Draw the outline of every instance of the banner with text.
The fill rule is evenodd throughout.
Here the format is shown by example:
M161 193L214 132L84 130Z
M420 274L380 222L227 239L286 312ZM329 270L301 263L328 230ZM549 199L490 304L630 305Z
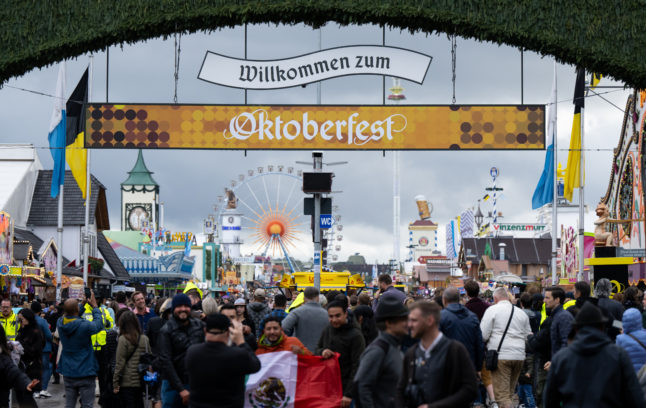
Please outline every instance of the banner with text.
M279 106L225 105L183 105L93 104L88 106L84 145L89 148L197 149L280 150L413 150L536 150L545 148L545 105L514 105L482 106L470 105L402 106L372 106L284 105Z
M396 47L376 46L347 46L323 50L291 58L276 60L254 60L234 58L211 52L207 52L198 76L201 80L230 87L261 90L292 87L337 77L353 75L384 75L401 78L422 84L433 57L413 51Z

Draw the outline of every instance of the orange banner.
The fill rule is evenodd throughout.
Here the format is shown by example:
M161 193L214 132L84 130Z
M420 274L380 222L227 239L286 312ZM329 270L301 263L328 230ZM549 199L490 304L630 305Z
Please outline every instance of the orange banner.
M178 105L143 105L93 104L88 106L85 147L93 148L198 149L227 149L250 150L258 149L297 150L481 150L492 149L533 150L545 148L545 106L539 105L468 106L464 105L420 106L326 106Z

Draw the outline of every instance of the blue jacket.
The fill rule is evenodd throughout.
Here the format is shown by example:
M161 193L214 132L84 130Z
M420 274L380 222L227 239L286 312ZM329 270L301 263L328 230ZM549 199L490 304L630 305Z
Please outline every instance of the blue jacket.
M49 326L48 322L43 318L39 316L36 316L36 320L45 340L45 345L42 351L44 353L50 353L52 350L52 342L53 338Z
M574 318L572 314L563 309L563 305L558 305L552 312L552 324L550 329L551 347L551 352L553 357L560 349L567 347L568 343L568 336L570 332Z
M480 371L482 367L484 355L484 344L480 327L480 322L476 314L472 312L462 305L457 303L447 304L447 307L441 311L440 320L440 331L449 338L456 340L463 344L467 350L476 371Z
M102 314L99 308L92 308L93 321L89 321L77 316L70 317L66 316L59 318L57 326L61 343L63 348L58 366L58 372L65 377L76 378L80 378L94 376L98 375L98 364L94 356L94 351L91 336L100 332L103 328L103 323Z
M638 309L630 308L624 312L622 319L624 334L618 335L616 339L616 344L623 348L627 353L637 373L643 365L646 364L646 349L642 346L634 339L627 334L629 334L635 337L646 346L646 331L642 326L642 317Z

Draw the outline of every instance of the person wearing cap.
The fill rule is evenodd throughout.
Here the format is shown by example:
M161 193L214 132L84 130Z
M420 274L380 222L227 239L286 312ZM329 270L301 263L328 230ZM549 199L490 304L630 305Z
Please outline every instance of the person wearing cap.
M52 375L52 369L50 361L50 354L52 351L52 343L53 337L48 322L39 315L43 309L39 301L33 301L30 306L31 309L35 316L36 322L43 336L45 342L42 351L42 389L39 393L35 393L34 397L48 398L53 396L47 391L50 378Z
M185 294L178 294L173 297L171 305L172 315L159 332L159 351L162 379L162 400L163 408L179 408L188 403L190 395L187 374L187 367L184 363L185 353L191 345L204 343L204 324L201 320L191 317L191 299Z
M255 328L255 334L257 338L261 336L261 323L264 318L269 315L271 311L267 304L265 298L266 294L264 289L258 289L254 290L254 301L249 304L247 310L250 320L252 321Z
M601 309L590 302L586 302L577 314L573 326L576 334L572 343L554 355L549 368L544 394L545 408L560 407L645 407L646 403L631 361L625 350L612 342L605 332L605 328L609 321L604 315Z
M356 390L354 397L362 408L367 407L391 407L395 404L396 392L395 386L401 377L403 358L399 349L402 337L408 333L407 324L408 310L399 299L392 297L385 297L379 302L376 312L377 325L380 330L378 337L368 345L361 356L359 366L354 379Z
M206 341L201 344L191 345L186 354L186 363L190 392L189 407L194 408L237 408L244 406L245 376L260 371L261 363L250 347L245 343L241 323L232 320L222 314L207 315L204 332Z
M244 298L239 298L234 301L234 306L236 313L235 319L243 325L243 332L245 336L250 334L254 336L254 340L257 338L256 333L256 327L253 321L249 318L248 313L246 302Z

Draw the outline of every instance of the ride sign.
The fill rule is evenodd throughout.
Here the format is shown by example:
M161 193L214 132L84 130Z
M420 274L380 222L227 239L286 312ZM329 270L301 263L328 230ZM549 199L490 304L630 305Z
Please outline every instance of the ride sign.
M500 105L496 106L442 105L432 106L398 105L358 106L286 105L282 106L220 105L178 105L92 104L87 107L85 130L85 148L201 149L228 149L247 150L260 149L293 150L297 149L312 150L480 150L499 149L532 150L545 149L545 105Z

